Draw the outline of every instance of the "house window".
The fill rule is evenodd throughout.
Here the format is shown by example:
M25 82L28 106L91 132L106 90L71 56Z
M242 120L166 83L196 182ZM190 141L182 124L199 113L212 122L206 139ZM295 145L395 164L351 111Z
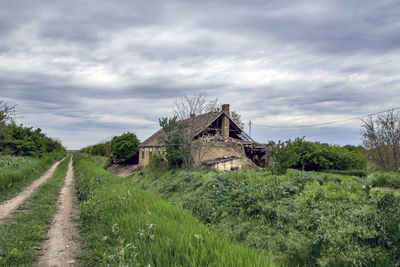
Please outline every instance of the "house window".
M145 155L145 153L143 149L142 151L142 159L144 159Z
M149 154L149 158L153 157L152 156L152 151L150 151Z

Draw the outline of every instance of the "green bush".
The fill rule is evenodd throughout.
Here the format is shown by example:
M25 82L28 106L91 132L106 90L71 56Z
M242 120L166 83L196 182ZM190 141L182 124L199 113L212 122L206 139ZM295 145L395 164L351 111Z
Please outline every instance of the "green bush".
M169 168L168 163L161 154L155 154L150 157L148 166L145 168L149 171L155 173L165 172Z
M336 145L332 145L316 142L305 141L304 138L296 138L294 141L290 140L276 144L272 142L270 144L272 148L270 152L273 160L272 170L278 174L284 174L287 169L291 168L309 171L334 170L342 170L365 169L366 165L366 156L363 148L347 145L343 147Z
M367 184L372 186L375 187L390 187L399 189L400 187L400 173L398 172L391 172L377 171L367 176Z
M110 156L112 152L111 145L111 141L106 141L108 142L104 142L83 148L80 151L80 152L95 155L108 157Z
M192 140L188 137L186 133L188 125L187 124L178 122L176 117L172 118L165 118L159 119L159 123L163 130L164 134L160 136L158 141L165 147L164 155L171 168L178 168L182 166L191 167L192 161L190 150L190 144Z
M140 143L138 139L135 134L129 132L120 136L114 137L111 142L112 154L114 159L124 161L129 160L134 157L138 155L139 148L138 147Z
M48 153L52 153L59 152L65 153L66 151L59 141L50 138L45 135L40 128L35 130L31 127L25 127L22 125L18 126L12 122L10 125L0 126L0 154L6 155L23 156L40 157Z

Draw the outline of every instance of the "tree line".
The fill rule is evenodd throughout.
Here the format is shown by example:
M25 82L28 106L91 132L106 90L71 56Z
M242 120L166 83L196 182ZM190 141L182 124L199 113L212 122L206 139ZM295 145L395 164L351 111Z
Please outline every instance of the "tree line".
M0 154L7 155L40 157L47 153L56 152L65 152L66 150L62 145L60 141L47 136L40 128L35 129L32 127L27 127L21 124L17 125L15 122L15 118L17 117L16 106L11 106L0 99Z
M128 132L119 136L115 136L109 141L104 141L100 143L82 148L80 152L96 155L102 156L111 157L114 163L122 164L127 163L136 163L138 155L140 141L134 133Z

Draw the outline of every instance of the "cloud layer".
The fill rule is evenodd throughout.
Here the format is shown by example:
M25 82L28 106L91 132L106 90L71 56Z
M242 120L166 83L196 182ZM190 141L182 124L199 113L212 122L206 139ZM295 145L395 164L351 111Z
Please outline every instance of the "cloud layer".
M400 3L396 1L234 1L230 0L208 1L58 1L1 1L0 20L0 98L11 104L18 104L18 110L24 117L19 121L30 126L43 128L50 136L58 137L69 149L75 149L127 131L134 131L142 141L158 129L158 118L169 115L173 99L204 91L211 97L217 97L242 115L243 121L253 121L253 137L259 142L305 136L309 139L332 143L360 143L360 120L322 127L290 129L271 129L257 125L286 126L319 123L344 119L399 106L400 99Z

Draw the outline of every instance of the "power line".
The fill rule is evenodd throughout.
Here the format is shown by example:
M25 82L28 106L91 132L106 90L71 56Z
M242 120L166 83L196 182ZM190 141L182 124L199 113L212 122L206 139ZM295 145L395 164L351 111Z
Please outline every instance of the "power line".
M302 128L319 126L326 125L334 124L349 121L359 119L370 116L376 115L394 110L400 109L400 107L396 107L387 110L369 114L361 116L359 116L347 119L329 122L316 124L303 125L289 126L280 126L264 125L252 123L251 125L256 126L270 128L275 128L279 129L288 128Z

